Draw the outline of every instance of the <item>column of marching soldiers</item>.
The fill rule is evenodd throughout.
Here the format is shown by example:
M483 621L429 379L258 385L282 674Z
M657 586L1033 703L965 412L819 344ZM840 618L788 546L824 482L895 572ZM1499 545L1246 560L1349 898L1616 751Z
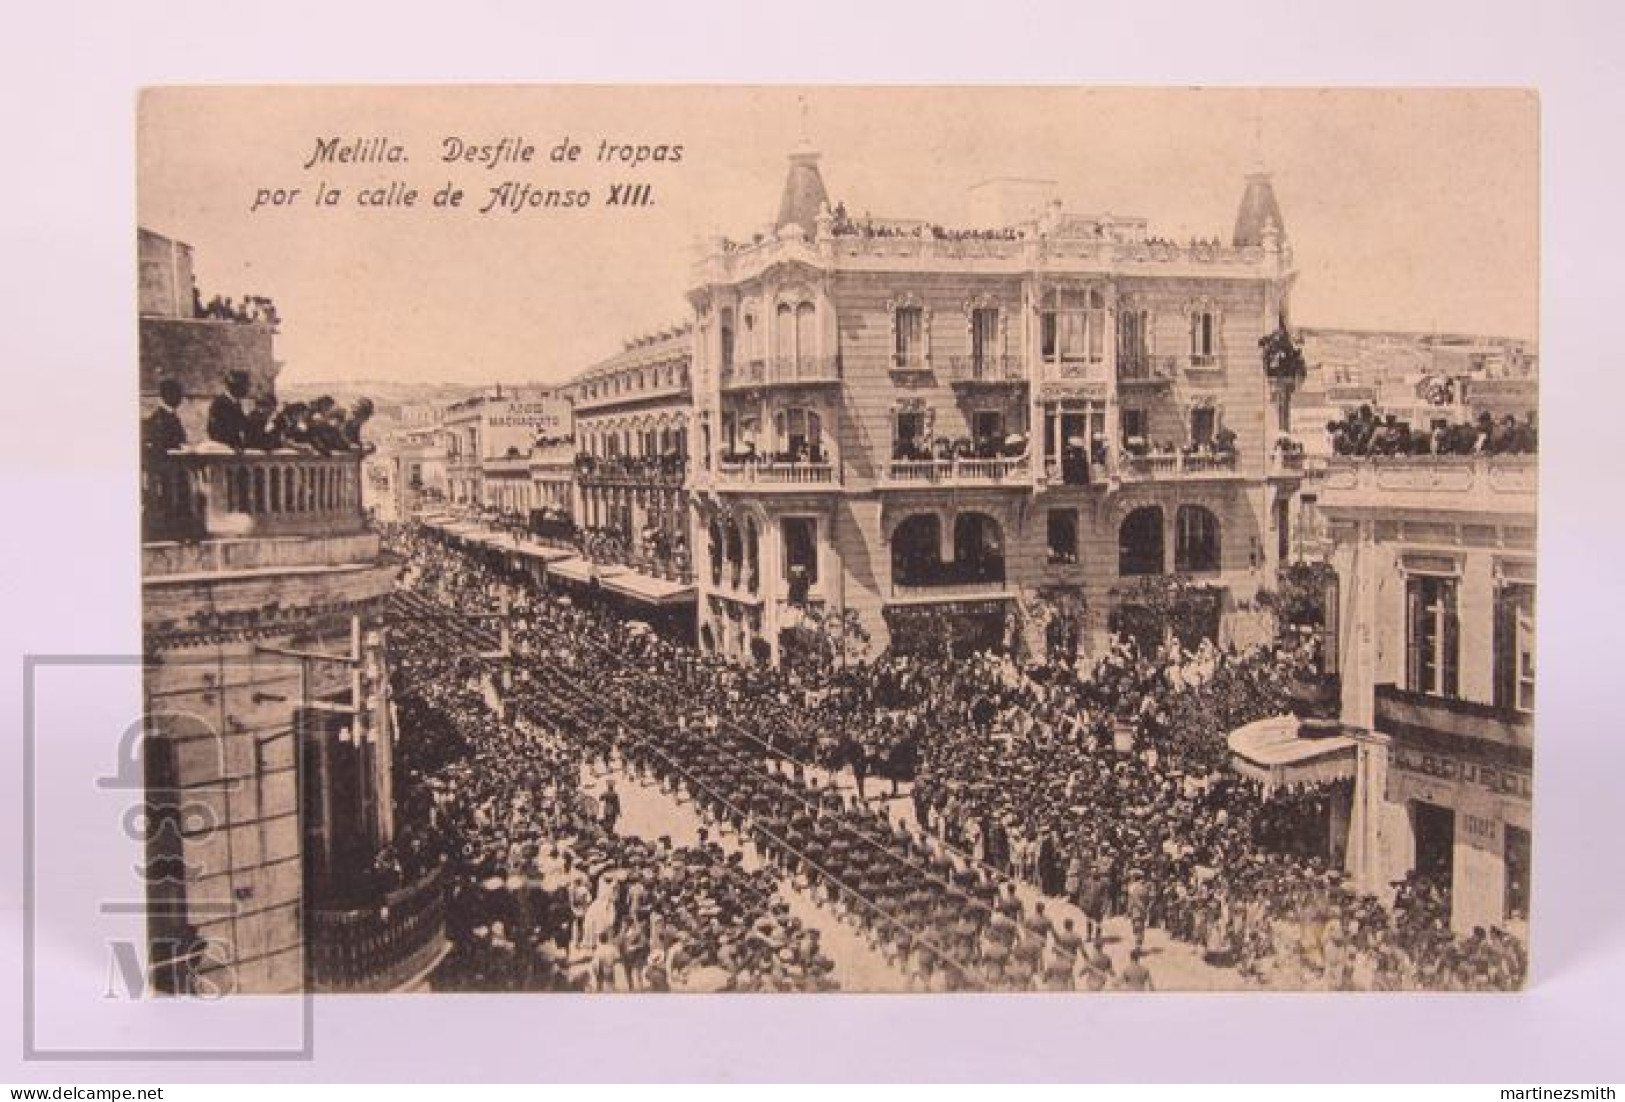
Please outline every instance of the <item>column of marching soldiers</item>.
M811 893L828 913L857 927L891 968L859 985L927 990L1058 990L1151 987L1145 930L1159 926L1216 962L1237 965L1236 981L1343 987L1510 987L1522 975L1522 948L1497 930L1461 940L1442 930L1437 894L1407 883L1397 918L1351 892L1315 861L1252 852L1251 838L1292 817L1242 785L1172 771L1184 787L1167 788L1168 762L1117 758L1076 730L1043 757L1066 779L1046 805L1055 778L993 773L959 789L928 768L999 770L999 750L983 748L973 727L932 748L915 783L915 823L892 817L806 761L807 732L779 739L754 718L795 714L717 678L709 661L602 612L540 593L414 531L392 533L409 564L391 638L403 712L405 786L439 841L416 844L448 853L454 871L449 923L457 950L437 980L443 987L826 991L833 969L817 932L791 916L785 890ZM587 795L578 783L583 767L659 786L712 825L695 847L617 833L619 794ZM1082 819L1065 854L1046 860L990 846L968 810L977 798ZM1098 784L1151 792L1150 806L1064 807ZM718 840L750 844L763 866L748 871L737 843L728 853ZM1129 854L1125 869L1088 856L1111 847ZM1043 892L1017 888L1018 874L1055 896L1046 912ZM1269 660L1234 667L1257 680ZM942 693L982 691L948 681ZM1105 925L1115 913L1122 944Z

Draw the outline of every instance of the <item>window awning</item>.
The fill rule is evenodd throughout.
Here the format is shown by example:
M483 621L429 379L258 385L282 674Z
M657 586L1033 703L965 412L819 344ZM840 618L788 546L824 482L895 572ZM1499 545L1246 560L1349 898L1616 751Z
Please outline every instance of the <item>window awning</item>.
M1268 791L1278 787L1322 783L1353 778L1355 770L1355 740L1347 735L1307 738L1300 733L1300 721L1292 715L1282 715L1247 724L1230 733L1227 740L1232 757L1232 767L1240 774L1260 781Z
M628 570L603 579L605 588L643 602L659 605L682 603L696 599L696 587Z
M509 549L517 554L550 564L574 557L574 553L569 550L545 545L526 540Z
M553 562L548 565L548 577L558 577L579 584L590 584L595 578L602 582L626 572L626 568L615 565L599 565L579 557L574 556Z

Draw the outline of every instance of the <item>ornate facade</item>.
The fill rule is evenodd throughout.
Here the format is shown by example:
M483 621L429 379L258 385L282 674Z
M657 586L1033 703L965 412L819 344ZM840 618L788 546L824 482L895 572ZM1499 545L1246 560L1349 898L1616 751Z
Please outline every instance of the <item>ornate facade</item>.
M875 648L902 645L946 612L968 646L1041 647L1057 606L1069 607L1086 650L1123 619L1142 576L1188 575L1211 596L1213 635L1245 640L1262 626L1251 604L1281 557L1287 505L1297 478L1277 452L1290 406L1265 378L1258 342L1284 324L1295 268L1268 177L1249 177L1232 241L1179 245L1153 237L1143 219L1069 214L1049 204L1017 224L956 233L916 220L854 221L828 201L815 152L793 153L777 226L747 245L714 240L694 274L695 538L702 646L731 656L774 659L808 608L851 611Z
M1450 890L1452 927L1463 935L1480 926L1521 929L1529 907L1535 646L1536 461L1531 455L1333 457L1317 490L1340 588L1334 669L1341 679L1342 720L1358 741L1348 864L1358 887L1381 895L1412 870Z
M574 523L624 552L626 564L685 581L690 568L688 499L683 485L690 451L691 381L691 329L686 325L629 341L621 353L587 369L564 388L573 406L576 430Z

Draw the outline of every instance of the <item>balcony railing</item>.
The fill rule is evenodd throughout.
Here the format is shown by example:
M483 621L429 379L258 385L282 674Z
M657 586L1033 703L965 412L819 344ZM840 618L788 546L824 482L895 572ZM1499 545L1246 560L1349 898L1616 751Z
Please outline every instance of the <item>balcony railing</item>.
M1305 469L1305 454L1301 451L1285 451L1278 449L1271 453L1270 466L1271 473L1275 475L1292 476L1301 475Z
M1390 507L1432 511L1443 509L1534 515L1539 465L1534 456L1443 456L1346 457L1334 456L1328 460L1319 493L1320 503L1328 507Z
M1049 379L1070 382L1104 382L1107 376L1107 366L1104 357L1089 358L1049 358L1042 361L1044 376Z
M143 535L146 542L291 536L333 536L353 534L364 529L361 489L361 454L343 453L326 456L311 454L178 452L146 460L143 470Z
M1375 687L1374 724L1380 732L1391 735L1431 735L1463 740L1486 741L1521 752L1533 752L1533 724L1531 715L1508 708L1402 690L1393 684L1380 684Z
M1227 477L1236 473L1237 457L1234 452L1209 454L1189 454L1173 452L1169 453L1138 455L1126 454L1119 456L1118 467L1119 477L1125 481L1140 481L1210 476Z
M1008 583L1002 580L963 580L951 577L939 582L917 580L906 583L894 581L892 588L894 599L918 602L925 601L953 601L998 599L1009 595Z
M833 463L735 463L721 462L717 468L717 481L726 483L779 486L830 485L837 481Z
M950 359L950 377L954 383L990 383L1025 382L1027 377L1022 359L1016 356L996 355L954 357Z
M1029 479L1030 472L1029 459L1026 455L1015 457L983 458L957 458L945 460L894 460L888 466L888 482L909 486L959 485L964 486L1022 483Z
M1158 356L1142 353L1127 353L1119 351L1117 362L1117 376L1120 384L1146 384L1153 385L1167 383L1174 379L1178 370L1178 358L1171 356Z
M840 356L800 356L747 360L724 366L720 374L721 385L725 389L776 385L838 383L843 375Z
M682 463L643 463L594 458L589 461L577 456L577 478L583 486L602 485L678 488L684 484L686 466Z
M348 909L312 908L308 914L307 964L310 989L317 991L389 991L428 971L445 951L443 874L437 867L419 880L380 897L376 906Z

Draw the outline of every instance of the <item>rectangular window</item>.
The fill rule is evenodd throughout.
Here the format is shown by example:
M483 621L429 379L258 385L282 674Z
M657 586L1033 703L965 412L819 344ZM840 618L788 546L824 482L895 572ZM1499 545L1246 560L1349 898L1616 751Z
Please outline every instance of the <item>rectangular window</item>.
M1427 575L1412 575L1407 582L1407 649L1408 689L1413 692L1449 698L1458 697L1459 626L1457 619L1457 582L1455 578Z
M1048 562L1052 564L1076 564L1079 555L1078 511L1070 509L1051 509L1047 515Z
M1494 631L1495 679L1495 702L1498 706L1532 713L1535 706L1535 654L1534 585L1508 583L1497 590Z
M1136 440L1143 443L1147 440L1147 418L1145 409L1123 408L1120 412L1121 429L1124 446L1132 446Z
M784 550L784 571L792 602L799 596L804 599L806 589L818 583L817 522L811 517L786 517L781 521Z
M1190 410L1190 430L1191 444L1195 446L1212 445L1214 439L1216 424L1216 412L1212 407L1195 409Z
M1147 314L1144 310L1124 310L1119 315L1119 325L1117 355L1120 376L1142 378L1149 374L1150 366Z
M972 418L972 435L978 445L989 443L996 445L1002 443L1004 436L1004 412L993 408L974 411Z
M911 452L917 451L925 446L924 412L917 410L906 410L895 413L895 438L898 449Z
M1531 837L1528 831L1508 823L1504 828L1505 880L1504 917L1513 920L1527 920L1529 914L1532 855Z
M1210 311L1202 311L1191 315L1191 355L1193 366L1210 366L1215 360L1216 333L1215 328L1215 315Z
M984 307L973 310L971 330L973 367L978 376L997 374L1000 368L999 311L991 307Z
M896 338L895 347L896 365L900 367L923 367L925 362L924 327L923 308L916 306L897 307L895 318Z
M1062 295L1063 307L1059 315L1060 323L1060 357L1063 362L1076 362L1084 360L1086 353L1086 314L1074 301L1072 295Z

